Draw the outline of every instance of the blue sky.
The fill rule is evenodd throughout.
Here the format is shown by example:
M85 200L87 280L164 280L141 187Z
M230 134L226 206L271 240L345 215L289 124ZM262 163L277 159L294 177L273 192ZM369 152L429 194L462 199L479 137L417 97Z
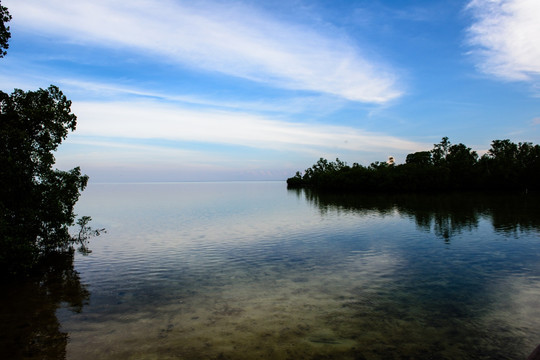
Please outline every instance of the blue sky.
M0 67L1 91L10 92L15 88L30 90L55 84L73 101L72 110L78 117L77 130L69 135L56 154L58 168L67 169L80 165L93 182L248 180L281 180L310 166L321 157L366 165L393 156L401 164L408 153L429 149L447 135L452 143L463 143L483 154L495 139L540 143L540 40L540 4L539 0L405 1L291 1L69 0L3 0L12 15L10 48Z

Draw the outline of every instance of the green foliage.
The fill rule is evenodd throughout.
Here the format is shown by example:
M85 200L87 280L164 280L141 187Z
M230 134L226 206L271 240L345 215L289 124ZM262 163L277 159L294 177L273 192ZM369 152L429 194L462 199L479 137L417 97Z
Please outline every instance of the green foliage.
M88 177L82 174L78 167L68 171L52 169L55 161L53 153L69 132L76 129L76 116L70 112L71 103L56 86L48 88L25 92L17 89L10 95L0 92L0 266L3 274L27 272L51 253L71 249L75 240L69 235L68 228L73 224L75 216L73 208L81 192L87 185Z
M6 50L10 47L9 46L8 42L11 36L10 27L5 24L13 18L9 13L7 8L0 4L0 58L3 58L7 54Z
M298 172L287 181L289 187L304 187L327 191L390 192L416 192L467 191L540 191L540 146L529 143L514 144L508 140L495 140L487 154L480 158L475 151L463 144L451 144L448 138L444 137L439 144L435 144L432 150L413 153L407 156L405 164L397 165L384 162L375 162L366 167L355 163L351 168L337 158L335 163L321 158L313 167L306 169L303 176Z

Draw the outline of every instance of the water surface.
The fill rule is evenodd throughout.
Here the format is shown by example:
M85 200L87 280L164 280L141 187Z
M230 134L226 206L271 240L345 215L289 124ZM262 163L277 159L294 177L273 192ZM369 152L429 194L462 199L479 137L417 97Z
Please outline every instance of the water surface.
M80 215L91 215L95 226L107 228L108 233L91 241L92 255L75 257L75 272L58 280L65 285L54 287L60 295L52 297L49 289L41 300L27 305L28 292L36 293L36 284L9 290L11 303L33 309L25 324L4 325L4 329L17 326L19 333L29 332L28 341L39 340L30 358L108 359L524 359L540 342L540 216L538 198L527 196L362 196L358 195L320 196L304 191L287 190L284 182L242 182L234 183L123 184L89 185L76 208ZM29 330L39 325L41 336Z

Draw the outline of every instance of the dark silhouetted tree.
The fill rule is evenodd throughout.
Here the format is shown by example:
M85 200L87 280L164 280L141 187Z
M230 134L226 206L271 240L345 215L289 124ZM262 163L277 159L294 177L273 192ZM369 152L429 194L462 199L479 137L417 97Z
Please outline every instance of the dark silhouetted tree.
M6 50L10 47L8 42L11 36L10 27L6 25L12 18L9 13L7 8L0 4L0 58L4 57L7 53Z
M451 144L448 138L449 137L443 137L440 143L438 144L434 144L434 147L431 151L434 164L438 166L442 165L445 161L450 149Z
M71 103L56 86L48 88L25 92L17 89L10 95L0 91L0 267L3 274L25 272L33 267L49 254L70 249L76 241L68 232L68 227L73 224L75 215L73 209L81 191L86 187L88 177L82 174L78 167L68 171L53 170L55 160L53 153L69 132L76 129L76 117L70 110Z
M407 155L405 164L399 165L376 161L366 167L354 163L351 168L337 158L335 162L329 162L322 158L314 165L305 171L303 177L298 173L287 181L289 187L307 187L320 190L370 192L374 191L395 192L420 192L499 190L519 191L540 190L540 146L529 143L514 144L508 140L494 140L491 149L480 159L475 151L463 144L451 144L447 137L443 137L439 144L435 144L433 150L417 152Z
M477 188L476 164L477 164L478 157L477 153L461 143L459 144L450 146L449 151L446 157L446 164L449 170L450 176L450 183L452 188L460 190L473 190Z
M406 164L414 164L422 166L429 166L433 164L432 155L433 154L429 151L420 151L422 152L417 152L410 154L407 155L406 160Z

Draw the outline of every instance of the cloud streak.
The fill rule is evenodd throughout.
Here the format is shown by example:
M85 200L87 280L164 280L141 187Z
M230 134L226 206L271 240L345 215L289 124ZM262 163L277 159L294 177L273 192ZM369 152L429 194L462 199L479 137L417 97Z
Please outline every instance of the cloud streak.
M62 86L72 93L83 93L87 98L91 95L96 98L101 99L114 99L147 98L194 107L202 107L231 110L238 110L261 113L260 112L286 114L294 114L310 112L320 114L327 113L339 108L343 105L343 100L336 99L323 96L285 97L274 99L257 100L247 101L234 96L230 98L219 98L188 94L180 94L168 93L164 91L157 91L109 83L103 83L65 78L58 81Z
M482 72L494 75L506 80L519 81L540 82L540 42L536 39L540 39L540 2L536 0L472 0L466 8L472 13L476 21L468 28L469 44L478 48L472 51L479 61L478 65Z
M359 130L351 127L326 125L303 124L272 119L259 115L230 111L188 109L173 105L150 101L108 102L80 102L73 103L72 109L78 116L77 136L135 139L156 139L183 142L198 142L249 147L258 149L285 150L320 153L323 149L338 149L352 151L375 151L383 149L391 149L405 151L421 149L426 145L403 140L392 136Z
M76 1L60 0L27 0L10 3L9 7L18 23L29 29L81 44L91 44L102 47L127 49L148 56L194 68L238 77L280 88L319 92L355 101L371 103L383 103L399 97L402 93L397 84L396 76L390 68L369 60L355 44L339 35L324 35L311 28L274 19L255 9L237 3L225 5L207 2L192 4L169 0L157 2L142 0L127 1L111 0Z

